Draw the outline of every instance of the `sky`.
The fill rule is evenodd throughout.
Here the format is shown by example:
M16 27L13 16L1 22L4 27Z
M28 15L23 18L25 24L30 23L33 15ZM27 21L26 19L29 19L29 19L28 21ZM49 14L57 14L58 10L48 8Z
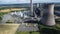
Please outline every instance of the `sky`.
M0 4L15 4L26 3L30 3L30 0L0 0ZM35 3L60 3L60 0L32 0L34 4Z

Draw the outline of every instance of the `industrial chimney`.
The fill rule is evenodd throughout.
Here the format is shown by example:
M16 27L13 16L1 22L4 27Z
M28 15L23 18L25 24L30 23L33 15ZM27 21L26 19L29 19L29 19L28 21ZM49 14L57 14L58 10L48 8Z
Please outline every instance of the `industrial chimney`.
M32 0L30 0L30 8L31 14L33 17L33 4Z

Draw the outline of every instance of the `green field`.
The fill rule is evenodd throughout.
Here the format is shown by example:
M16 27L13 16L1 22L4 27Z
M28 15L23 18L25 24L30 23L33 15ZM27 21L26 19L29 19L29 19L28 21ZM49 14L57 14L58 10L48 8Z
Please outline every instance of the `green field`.
M21 31L23 32L16 32L16 34L41 34L37 31L29 31L31 32L25 31Z

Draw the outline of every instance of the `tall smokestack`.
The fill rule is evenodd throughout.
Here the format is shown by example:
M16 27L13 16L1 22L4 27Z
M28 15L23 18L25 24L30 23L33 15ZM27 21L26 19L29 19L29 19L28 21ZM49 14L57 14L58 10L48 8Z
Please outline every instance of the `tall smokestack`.
M32 14L31 14L33 17L33 4L32 0L30 0L30 8L31 6L30 10Z
M55 25L54 13L54 4L47 4L46 8L47 6L48 8L47 12L45 11L43 15L43 17L41 21L41 23L45 24L43 25L51 26Z

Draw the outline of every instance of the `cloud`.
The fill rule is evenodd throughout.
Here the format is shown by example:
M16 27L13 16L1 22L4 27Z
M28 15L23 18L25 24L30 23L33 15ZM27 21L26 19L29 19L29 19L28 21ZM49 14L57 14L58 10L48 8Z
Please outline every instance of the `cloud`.
M29 3L29 0L0 0L0 3L6 4L7 3Z
M20 3L30 3L30 0L0 0L0 4L9 4ZM56 3L60 3L60 0L33 0L33 3L52 3L50 2Z

